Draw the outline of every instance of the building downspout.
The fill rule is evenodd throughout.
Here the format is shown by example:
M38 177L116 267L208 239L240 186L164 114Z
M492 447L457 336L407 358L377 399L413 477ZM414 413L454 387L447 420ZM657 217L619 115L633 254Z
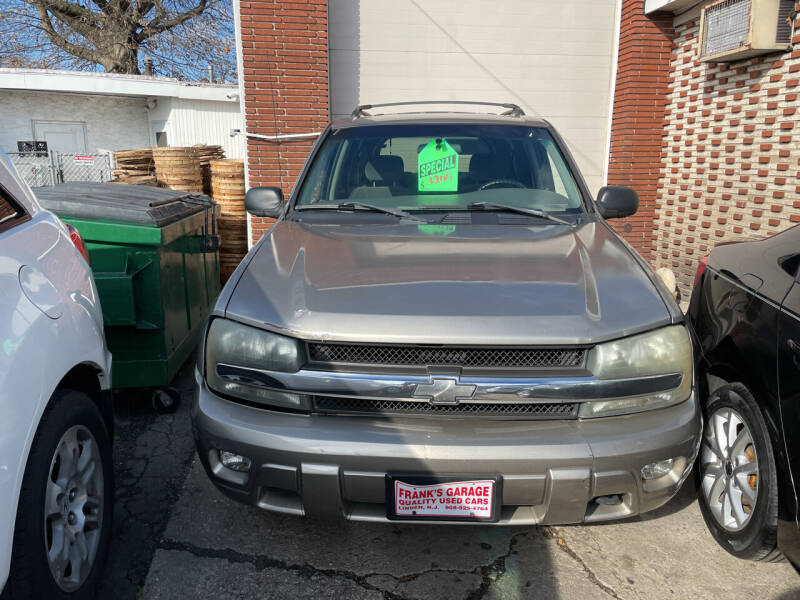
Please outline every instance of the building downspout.
M247 137L275 143L285 140L315 138L322 134L320 132L308 132L310 133L290 134L270 135L266 135L250 133L245 134Z
M608 185L608 177L610 168L612 128L613 124L615 95L618 69L620 33L621 25L622 0L616 0L616 20L614 30L614 36L612 54L612 58L611 79L609 87L609 107L606 142L605 152L606 160L603 170L603 186Z
M233 6L235 33L235 43L237 66L237 80L239 91L240 117L241 123L241 133L244 134L243 138L244 150L243 154L244 158L244 172L245 190L249 189L250 185L249 180L249 160L247 138L246 103L245 88L245 82L243 60L243 49L241 23L240 0L233 0ZM246 212L246 225L248 250L252 247L252 227L250 214Z

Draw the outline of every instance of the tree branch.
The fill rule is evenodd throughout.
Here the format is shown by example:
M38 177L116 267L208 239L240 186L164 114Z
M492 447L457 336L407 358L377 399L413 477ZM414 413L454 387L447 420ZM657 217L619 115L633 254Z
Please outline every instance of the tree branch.
M202 14L208 5L208 0L198 0L197 6L173 17L166 20L155 19L143 26L142 30L137 34L135 39L140 42L179 25L198 15Z
M145 16L155 7L157 7L156 1L148 0L139 0L137 7L135 11L137 16L137 21L141 20Z
M37 4L35 7L40 18L42 28L49 40L56 46L66 52L84 60L96 63L102 64L98 53L84 46L70 43L56 32L53 26L46 8Z
M185 79L203 78L206 64L214 64L216 72L226 78L235 78L230 3L222 0L0 0L0 66L31 66L138 73L138 57L143 51L157 58L157 72Z
M35 7L41 16L43 10L52 15L73 30L91 42L95 41L92 38L101 31L99 24L98 14L79 5L63 0L22 0ZM47 20L54 32L49 14Z
M166 18L167 14L166 10L164 8L161 0L153 0L153 4L155 5L156 11L156 19L162 19Z
M83 19L96 21L96 13L75 3L69 2L65 0L24 0L22 1L36 8L41 17L41 9L52 12L57 11L66 16L76 19Z

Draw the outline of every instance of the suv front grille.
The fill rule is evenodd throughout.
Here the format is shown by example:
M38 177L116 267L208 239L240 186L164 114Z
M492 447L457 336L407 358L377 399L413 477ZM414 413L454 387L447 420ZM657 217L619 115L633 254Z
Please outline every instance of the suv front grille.
M318 343L308 343L309 358L314 362L377 366L454 366L478 368L533 368L546 369L583 368L587 349L579 348L556 349L524 348L440 347Z
M461 403L453 405L435 405L426 400L415 401L401 400L374 400L370 399L317 396L314 400L316 411L324 413L342 413L384 415L428 415L432 414L449 415L471 415L503 417L508 416L517 416L534 419L577 419L578 403L522 403Z

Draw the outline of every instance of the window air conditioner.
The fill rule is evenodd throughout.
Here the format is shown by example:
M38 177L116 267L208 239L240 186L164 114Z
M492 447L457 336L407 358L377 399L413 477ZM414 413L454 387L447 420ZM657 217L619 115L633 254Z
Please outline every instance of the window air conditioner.
M721 0L703 7L700 28L700 44L699 53L701 61L724 62L738 60L766 53L779 51L788 49L791 41L792 27L790 20L794 7L794 0Z

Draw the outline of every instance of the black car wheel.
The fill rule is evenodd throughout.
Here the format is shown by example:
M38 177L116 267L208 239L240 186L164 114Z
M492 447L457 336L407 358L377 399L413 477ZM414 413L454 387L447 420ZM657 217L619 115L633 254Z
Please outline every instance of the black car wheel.
M767 561L781 559L781 554L776 548L778 503L776 469L772 447L763 417L753 396L742 383L733 383L720 388L711 395L706 403L704 433L699 456L695 464L695 478L701 510L706 523L714 538L730 553L740 558Z
M8 587L12 598L68 598L77 600L94 598L110 542L113 501L113 478L111 444L107 430L99 410L86 394L75 391L60 391L55 394L43 415L34 438L23 478L15 525L10 573Z

